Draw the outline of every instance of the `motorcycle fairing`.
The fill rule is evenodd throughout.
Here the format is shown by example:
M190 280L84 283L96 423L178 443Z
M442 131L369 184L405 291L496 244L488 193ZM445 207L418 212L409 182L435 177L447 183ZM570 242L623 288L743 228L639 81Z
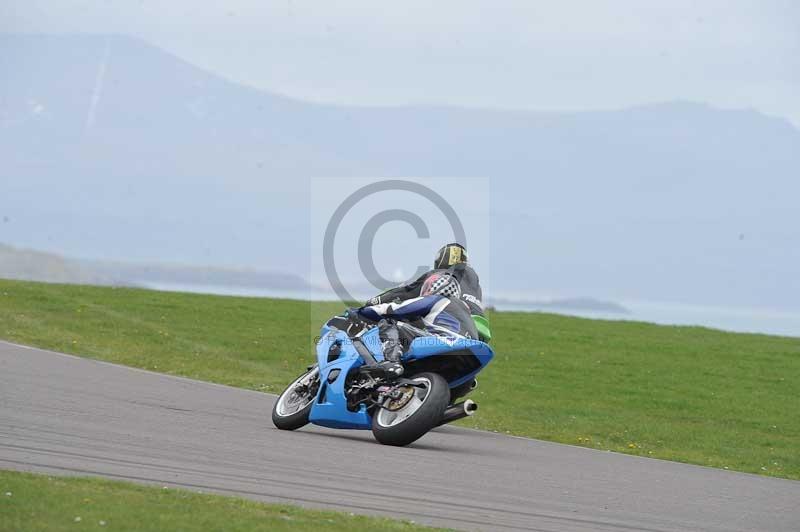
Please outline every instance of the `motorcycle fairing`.
M309 415L309 421L315 424L332 428L361 429L371 429L371 417L366 411L366 405L362 404L356 412L348 410L344 387L348 373L365 363L354 347L351 340L346 333L326 326L322 330L322 337L317 344L317 359L320 371L320 387ZM329 352L332 346L338 342L340 346L339 357L328 363ZM336 369L340 371L333 381L329 383L331 372Z

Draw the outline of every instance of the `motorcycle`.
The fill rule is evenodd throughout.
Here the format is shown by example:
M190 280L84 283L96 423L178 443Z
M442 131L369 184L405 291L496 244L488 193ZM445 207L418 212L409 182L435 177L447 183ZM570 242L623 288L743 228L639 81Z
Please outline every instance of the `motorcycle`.
M316 348L317 362L288 386L275 402L271 420L278 429L295 430L309 423L329 428L371 430L376 440L385 445L404 446L417 440L433 428L474 414L478 405L470 400L454 403L478 385L475 376L493 359L493 351L486 343L446 331L435 334L398 320L397 328L414 338L400 361L403 368L402 376L389 375L377 364L384 359L378 327L367 328L352 338L342 331L328 325L323 326Z

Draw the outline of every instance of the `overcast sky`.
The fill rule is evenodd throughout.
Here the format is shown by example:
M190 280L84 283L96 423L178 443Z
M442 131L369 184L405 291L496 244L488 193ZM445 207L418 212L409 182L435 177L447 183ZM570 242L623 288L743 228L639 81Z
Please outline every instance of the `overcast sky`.
M725 0L644 2L636 1L482 2L469 0L381 2L370 0L329 2L240 0L211 3L183 0L158 1L5 0L0 7L0 32L67 32L118 33L138 36L198 65L238 82L308 100L357 104L439 103L468 106L563 110L613 108L674 99L700 101L723 107L750 107L800 123L800 1L737 1Z

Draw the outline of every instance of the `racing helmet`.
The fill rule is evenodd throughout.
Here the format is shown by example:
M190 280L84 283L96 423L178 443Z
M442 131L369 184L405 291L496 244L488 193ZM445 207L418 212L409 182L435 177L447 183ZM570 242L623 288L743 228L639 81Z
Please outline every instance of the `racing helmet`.
M435 269L446 269L456 264L468 262L467 252L464 246L458 243L449 243L439 249L435 257L433 267Z

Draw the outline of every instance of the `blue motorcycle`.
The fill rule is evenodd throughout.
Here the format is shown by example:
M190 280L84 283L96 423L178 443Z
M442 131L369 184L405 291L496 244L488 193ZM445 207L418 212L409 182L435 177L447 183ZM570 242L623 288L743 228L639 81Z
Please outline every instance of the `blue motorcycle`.
M439 327L432 332L398 320L396 326L413 339L401 359L403 374L399 377L386 374L379 365L383 356L378 327L368 327L353 337L332 326L324 325L316 348L317 362L287 387L274 404L271 420L278 429L295 430L309 423L336 429L371 429L376 440L383 444L401 446L410 444L435 427L473 414L478 406L471 400L455 403L456 399L465 395L477 385L476 376L493 358L493 352L487 343L466 337Z

